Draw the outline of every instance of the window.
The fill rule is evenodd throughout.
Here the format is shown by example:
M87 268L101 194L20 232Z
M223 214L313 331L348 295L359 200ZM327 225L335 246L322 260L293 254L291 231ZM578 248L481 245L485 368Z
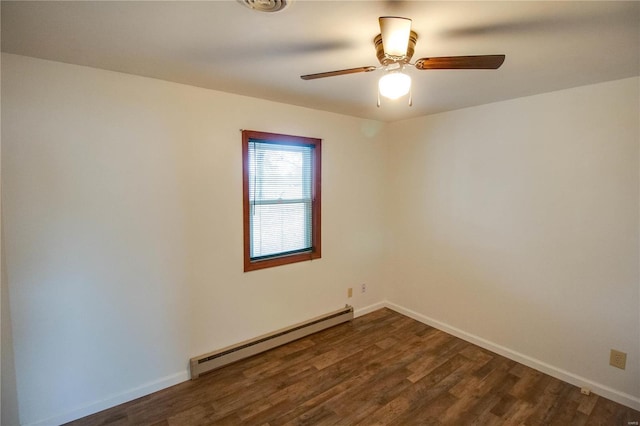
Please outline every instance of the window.
M244 271L248 271L314 259L321 257L320 231L321 179L321 140L319 139L243 130L243 183Z

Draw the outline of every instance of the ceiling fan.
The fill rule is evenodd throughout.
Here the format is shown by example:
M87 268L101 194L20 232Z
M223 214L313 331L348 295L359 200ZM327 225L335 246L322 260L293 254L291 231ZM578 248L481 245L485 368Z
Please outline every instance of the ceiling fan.
M304 75L300 77L304 80L310 80L341 75L384 70L384 75L379 79L378 106L380 106L380 95L390 99L396 99L409 94L409 105L412 104L410 91L411 87L411 77L402 71L407 67L414 67L419 70L446 69L497 69L504 63L505 55L452 56L446 57L421 58L413 63L409 62L413 56L418 36L411 28L411 19L399 17L379 17L380 33L373 40L380 66L366 66L326 72Z

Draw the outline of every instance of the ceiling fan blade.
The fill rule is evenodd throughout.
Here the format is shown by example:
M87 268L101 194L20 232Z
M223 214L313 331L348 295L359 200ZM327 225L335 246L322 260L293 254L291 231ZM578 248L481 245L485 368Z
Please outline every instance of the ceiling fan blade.
M378 68L374 66L365 66L363 67L353 68L334 71L305 75L301 76L301 79L306 80L310 80L315 79L335 76L349 74L365 72L369 72L373 71Z
M445 57L423 58L417 60L415 64L416 68L421 70L434 69L498 69L503 63L505 59L505 55L480 55L478 56L459 56Z
M379 17L379 24L381 33L383 48L385 54L394 57L402 57L406 55L411 31L411 19L399 17Z

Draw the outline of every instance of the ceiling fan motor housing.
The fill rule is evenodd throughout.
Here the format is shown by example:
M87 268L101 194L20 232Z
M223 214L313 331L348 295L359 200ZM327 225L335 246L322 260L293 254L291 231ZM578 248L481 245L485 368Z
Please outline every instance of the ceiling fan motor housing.
M417 33L411 30L406 55L401 57L395 57L385 54L383 45L382 40L382 35L378 34L374 39L374 43L377 57L380 63L385 66L395 62L408 63L412 57L414 53L416 44L418 37Z

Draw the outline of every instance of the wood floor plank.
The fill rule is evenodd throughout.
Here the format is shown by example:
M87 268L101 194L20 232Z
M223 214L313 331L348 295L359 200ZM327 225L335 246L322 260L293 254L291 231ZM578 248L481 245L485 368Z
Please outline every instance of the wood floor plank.
M70 423L77 426L139 426L244 425L261 426L304 425L460 425L629 425L640 420L640 413L596 395L583 396L578 388L390 310L380 309L365 316L203 375L195 381L189 381Z
M449 405L454 403L458 399L448 391L463 378L469 374L473 366L467 359L458 354L437 368L417 382L401 395L401 398L406 399L408 404L408 409L391 419L390 424L409 424L417 419L427 422L431 421L430 416L447 409ZM442 406L443 400L446 401L447 406Z
M581 393L581 397L579 402L578 411L588 416L590 415L598 399L597 395L582 395Z

